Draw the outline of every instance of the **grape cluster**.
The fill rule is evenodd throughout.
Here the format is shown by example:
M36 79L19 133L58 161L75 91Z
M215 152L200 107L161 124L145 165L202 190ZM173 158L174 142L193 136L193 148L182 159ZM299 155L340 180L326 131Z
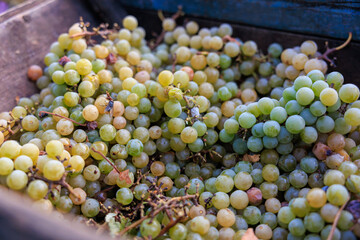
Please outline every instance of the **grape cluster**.
M228 239L240 240L251 227L258 239L328 239L355 239L360 236L360 227L353 209L344 208L349 201L356 201L360 190L360 112L359 87L350 83L344 84L344 76L338 72L327 73L327 64L314 41L306 41L297 47L284 49L276 42L268 46L267 55L262 54L253 40L245 41L232 37L232 27L228 24L210 28L200 28L196 22L190 21L183 26L177 26L174 18L163 18L163 40L158 43L145 41L145 33L134 16L126 16L120 30L104 30L107 38L98 45L89 40L85 24L81 22L73 25L54 42L44 60L46 67L31 66L28 71L29 79L36 82L41 93L19 99L16 106L9 112L0 112L0 183L11 189L24 192L35 201L36 206L48 212L56 208L58 218L68 212L76 222L92 218L100 223L107 222L113 235L127 233L134 236L179 240Z

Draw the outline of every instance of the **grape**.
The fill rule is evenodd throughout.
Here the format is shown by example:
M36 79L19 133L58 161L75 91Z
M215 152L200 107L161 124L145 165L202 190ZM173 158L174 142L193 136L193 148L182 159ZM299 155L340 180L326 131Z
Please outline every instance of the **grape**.
M13 171L14 167L14 162L9 158L4 157L0 158L0 175L4 175L4 176L8 175Z
M351 103L357 100L358 100L360 93L359 89L356 85L352 84L346 84L342 86L341 87L339 91L339 96L342 101L346 103Z
M286 121L286 128L290 133L295 134L300 133L305 127L305 122L303 118L301 116L297 115L292 115L294 116L290 116Z
M241 127L246 128L250 128L254 125L256 121L256 117L251 113L248 113L246 112L240 115L238 120Z
M328 201L332 204L339 206L344 204L349 198L349 194L347 190L344 186L337 184L333 184L335 185L332 185L327 189L326 194Z
M337 91L331 88L326 88L322 90L319 96L320 98L321 103L322 103L326 106L330 106L335 105L338 99L338 95Z
M207 233L210 227L210 223L208 219L207 219L203 216L198 216L194 218L193 218L190 223L190 227L191 231L195 232L196 233L203 234Z
M266 121L263 126L263 130L265 135L269 137L277 137L280 132L280 124L278 122L274 121Z
M28 79L35 81L41 92L29 97L20 98L11 112L0 112L0 184L25 193L44 209L51 210L53 204L59 212L76 214L76 221L91 218L98 223L106 223L123 228L129 226L143 217L140 227L128 230L129 237L150 238L187 239L241 239L250 226L258 239L327 239L336 215L340 207L360 192L359 162L360 158L360 136L357 128L360 124L359 88L353 84L344 84L344 76L338 72L327 72L327 63L319 57L317 44L310 40L285 50L277 43L270 44L264 57L256 42L247 39L239 40L228 23L209 28L200 28L196 22L190 21L181 26L171 17L162 19L164 38L151 49L145 37L146 33L133 15L123 18L121 30L111 30L104 41L88 46L89 36L84 38L85 28L76 23L53 43L44 59L45 67L31 66L28 70ZM347 210L342 210L333 238L355 239L357 233L350 201ZM125 212L121 218L113 218L114 209L120 204ZM130 216L130 212L140 205L143 214ZM15 132L21 128L18 134L9 134L10 129ZM54 188L61 181L62 189ZM100 212L102 206L109 210Z
M261 218L261 213L259 209L257 207L253 206L249 206L244 209L243 216L247 223L253 225L259 223Z
M131 190L127 188L120 188L116 193L116 200L123 205L127 205L131 203L133 199L133 194Z
M308 87L303 87L299 89L296 94L296 99L298 102L300 104L305 106L311 103L314 99L315 95L313 91L313 90Z
M284 122L287 118L287 114L286 110L282 107L278 106L280 107L276 107L271 110L270 115L270 119L273 120L277 121L280 124Z
M7 176L6 181L7 186L12 189L16 190L20 190L24 188L28 182L28 178L26 174L23 171L19 170L14 170Z
M360 113L360 109L356 108L351 108L347 110L346 111L344 115L345 123L351 126L356 126L360 125L360 119L359 121Z
M44 181L40 180L35 180L31 182L30 183L27 188L27 192L30 197L35 200L38 200L44 198L48 192L48 186Z

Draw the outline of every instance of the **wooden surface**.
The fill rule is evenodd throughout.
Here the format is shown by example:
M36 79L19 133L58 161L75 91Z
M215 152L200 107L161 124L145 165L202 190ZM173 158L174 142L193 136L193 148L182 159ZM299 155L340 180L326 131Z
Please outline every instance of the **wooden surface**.
M0 208L0 239L5 240L83 240L96 240L100 239L105 240L111 240L111 238L109 237L97 234L94 230L79 223L71 222L71 220L61 220L50 214L45 214L34 208L30 199L25 198L17 193L4 188L5 187L0 186L0 197L1 201Z
M354 32L354 39L360 40L360 2L355 0L340 1L315 0L170 0L119 0L124 5L145 9L156 10L160 9L169 12L176 12L178 5L182 5L185 12L190 15L207 18L215 19L248 25L304 34L308 34L329 37L346 39L348 31Z
M91 14L86 8L82 7L80 1L62 0L34 0L13 8L1 15L0 16L0 79L1 83L0 106L0 111L5 111L11 109L15 103L15 96L28 96L38 91L34 83L29 81L26 76L27 68L33 64L39 64L43 67L43 58L48 51L51 43L57 40L58 35L64 32L75 22L79 20L79 16L82 16L89 21L95 21Z

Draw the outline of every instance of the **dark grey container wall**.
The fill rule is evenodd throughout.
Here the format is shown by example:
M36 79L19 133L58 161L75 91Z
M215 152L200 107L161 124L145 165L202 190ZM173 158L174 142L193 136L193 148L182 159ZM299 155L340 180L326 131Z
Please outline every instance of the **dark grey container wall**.
M360 2L352 0L342 1L315 0L299 0L295 1L283 0L117 0L124 5L138 8L154 10L161 10L169 12L175 12L178 5L182 5L185 12L189 15L227 21L254 26L312 35L344 39L348 37L348 32L353 32L353 39L360 41Z

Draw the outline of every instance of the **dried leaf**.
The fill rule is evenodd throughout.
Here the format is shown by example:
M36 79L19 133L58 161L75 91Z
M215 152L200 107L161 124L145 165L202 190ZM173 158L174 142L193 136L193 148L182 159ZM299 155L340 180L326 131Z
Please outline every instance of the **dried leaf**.
M260 154L245 154L243 157L243 161L248 161L254 163L259 161L260 159Z
M111 65L114 64L117 60L116 56L112 53L110 53L106 59L107 63L107 64Z
M87 122L87 126L88 130L95 130L96 129L98 125L96 121L91 121L93 122Z
M252 228L249 228L245 233L241 239L244 240L258 240L258 238L256 237Z
M125 181L127 184L131 184L132 182L129 176L129 169L126 170L121 172L120 171L119 177L121 181Z
M61 57L58 61L60 65L64 67L66 63L70 62L72 60L68 57L66 56L62 56L64 57Z

